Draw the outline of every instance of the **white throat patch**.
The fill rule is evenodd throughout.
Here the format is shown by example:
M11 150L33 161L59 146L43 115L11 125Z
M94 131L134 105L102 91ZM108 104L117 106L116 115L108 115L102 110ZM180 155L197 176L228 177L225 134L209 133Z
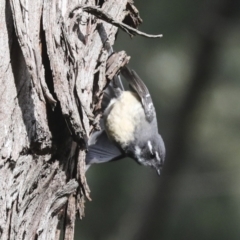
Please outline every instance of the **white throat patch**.
M135 152L136 156L140 156L141 152L141 151L140 147L136 146L135 148Z
M138 146L136 146L135 149L135 154L137 158L139 163L143 164L144 163L144 159L143 159L139 156L141 156L141 151L142 151L140 147Z

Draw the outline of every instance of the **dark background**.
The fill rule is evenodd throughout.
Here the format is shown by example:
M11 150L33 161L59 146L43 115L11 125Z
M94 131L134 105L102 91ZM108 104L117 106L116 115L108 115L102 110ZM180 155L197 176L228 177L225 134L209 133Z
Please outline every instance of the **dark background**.
M93 201L86 204L86 217L82 220L77 222L76 231L76 239L95 240L159 240L204 240L236 240L240 239L240 183L240 63L240 1L236 0L152 0L144 1L136 0L135 4L144 22L139 29L152 34L163 34L163 39L149 39L141 37L135 37L131 39L123 32L119 33L115 47L116 51L125 50L131 57L130 66L137 71L148 87L153 99L158 116L159 130L165 141L167 152L166 163L160 178L152 169L141 167L131 160L127 159L116 162L91 167L87 174Z

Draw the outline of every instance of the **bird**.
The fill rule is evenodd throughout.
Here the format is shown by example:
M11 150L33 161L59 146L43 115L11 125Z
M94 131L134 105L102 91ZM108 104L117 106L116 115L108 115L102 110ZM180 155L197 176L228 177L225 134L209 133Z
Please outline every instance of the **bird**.
M119 71L129 84L129 90L124 89L120 75L115 75L109 84L105 91L102 103L103 115L100 125L102 129L93 133L90 138L88 150L86 154L86 171L91 165L108 162L128 157L134 160L140 165L152 167L157 171L158 175L160 175L165 158L166 153L165 146L162 136L158 132L158 128L156 112L148 89L142 80L135 71L126 66L125 66Z

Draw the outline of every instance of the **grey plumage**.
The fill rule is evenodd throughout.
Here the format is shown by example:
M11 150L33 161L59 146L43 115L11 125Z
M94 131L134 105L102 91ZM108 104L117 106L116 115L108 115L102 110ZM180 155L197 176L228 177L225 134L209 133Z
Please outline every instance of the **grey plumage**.
M124 155L123 154L117 146L111 141L109 139L107 135L105 130L100 130L102 131L97 131L93 133L90 139L88 152L87 153L86 160L86 164L88 167L92 164L97 163L102 163L114 160L120 158Z
M139 164L155 168L159 174L165 158L165 147L161 136L158 132L157 120L155 111L150 94L147 88L136 72L124 66L121 72L126 79L133 91L125 91L119 76L116 75L105 91L102 106L104 112L103 117L103 130L93 133L89 142L89 149L87 153L86 160L87 169L91 164L107 162L127 156L131 157Z

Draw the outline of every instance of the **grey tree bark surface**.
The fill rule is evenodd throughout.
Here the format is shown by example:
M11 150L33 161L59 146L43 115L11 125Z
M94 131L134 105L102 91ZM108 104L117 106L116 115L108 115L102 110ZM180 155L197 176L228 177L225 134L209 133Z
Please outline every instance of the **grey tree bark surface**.
M87 140L94 129L98 128L98 121L101 115L100 106L103 89L111 78L130 58L122 51L109 61L109 55L106 45L113 45L118 28L115 26L84 10L81 6L97 6L120 24L123 21L135 29L141 21L136 8L131 0L108 0L104 1L64 0L37 0L33 1L17 0L0 0L1 29L0 40L0 157L0 233L1 239L19 239L59 239L62 228L64 239L73 239L75 220L76 216L82 217L84 213L84 206L85 198L90 199L90 194L85 175L85 156L87 145Z

